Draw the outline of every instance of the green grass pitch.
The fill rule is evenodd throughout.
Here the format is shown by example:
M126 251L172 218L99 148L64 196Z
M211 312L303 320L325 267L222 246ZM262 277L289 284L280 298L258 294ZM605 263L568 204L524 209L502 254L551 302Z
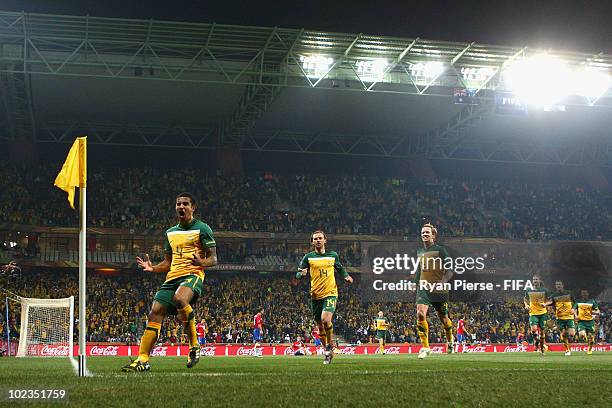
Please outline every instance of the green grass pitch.
M199 364L192 369L185 368L185 358L175 357L151 358L152 371L143 373L121 373L120 367L130 361L125 357L90 357L87 362L94 377L77 378L68 359L26 358L0 358L0 388L3 394L0 406L17 406L6 400L7 389L66 389L69 395L67 404L48 402L47 406L111 406L128 407L143 406L180 407L191 406L214 407L379 407L386 406L409 407L431 406L448 407L598 407L609 407L612 400L612 352L599 352L589 356L579 352L567 358L562 353L550 353L542 357L535 353L433 355L424 360L418 360L415 355L336 356L331 366L322 365L322 357L202 357Z

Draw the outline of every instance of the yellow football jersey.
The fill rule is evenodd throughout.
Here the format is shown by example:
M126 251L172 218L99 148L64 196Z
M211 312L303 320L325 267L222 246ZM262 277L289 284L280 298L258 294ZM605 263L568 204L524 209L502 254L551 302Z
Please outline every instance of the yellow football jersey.
M166 276L167 281L183 276L194 274L204 279L204 268L199 266L192 265L193 256L197 253L203 258L203 248L211 248L216 246L212 231L208 225L198 220L193 220L191 224L186 228L177 225L166 230L165 252L172 255L172 262L169 271Z
M338 296L338 291L335 278L335 271L337 270L344 276L348 275L340 261L336 252L332 251L327 251L321 255L314 251L306 254L300 263L300 268L309 270L311 285L310 292L311 298L315 300L322 299L329 296Z
M529 315L541 315L547 313L546 307L541 305L547 300L547 290L543 288L539 288L526 292L526 296L525 296L529 303Z

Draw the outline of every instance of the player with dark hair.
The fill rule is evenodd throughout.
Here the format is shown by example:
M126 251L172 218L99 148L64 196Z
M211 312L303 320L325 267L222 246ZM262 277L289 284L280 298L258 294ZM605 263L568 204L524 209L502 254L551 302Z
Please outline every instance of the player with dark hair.
M157 265L152 264L147 253L145 259L137 257L137 263L145 272L167 273L165 281L156 294L149 314L145 331L141 339L138 357L130 364L123 367L123 371L141 372L150 370L149 359L150 353L158 338L163 320L168 315L177 315L182 322L189 339L189 352L187 366L189 369L199 362L200 352L192 304L196 302L202 291L204 275L204 268L217 265L216 243L211 228L203 222L194 218L193 215L197 208L196 200L191 193L181 193L176 197L175 208L179 223L165 231L165 259Z
M386 343L387 331L389 327L388 319L384 315L384 311L379 311L377 315L374 319L374 324L376 332L376 337L379 343L379 350L380 354L385 354L385 349L384 347Z
M313 316L322 334L322 341L325 348L325 357L324 364L329 364L333 357L333 325L332 321L335 310L338 293L335 277L335 271L341 273L345 281L352 283L353 279L344 268L336 252L326 250L327 239L324 231L318 230L312 233L311 240L313 250L305 255L300 263L296 277L298 279L310 273L311 286L310 291Z
M549 299L549 291L545 288L542 280L539 275L534 275L532 279L533 289L525 291L524 303L525 309L529 311L529 324L534 344L535 350L539 351L542 356L546 350L545 341L545 337L546 323L549 319L546 307L552 304L552 300Z
M417 358L422 359L428 356L430 352L429 343L429 328L427 320L427 312L430 305L435 309L444 328L447 341L447 350L449 354L454 352L452 328L452 322L449 316L448 307L449 291L436 288L431 289L421 288L422 284L444 284L449 282L454 272L444 268L445 261L451 257L445 247L437 243L437 230L431 223L425 223L421 229L421 240L424 246L416 251L419 259L419 268L416 276L417 288L416 296L417 310L417 330L422 346Z
M457 342L460 346L461 345L462 351L462 352L466 352L466 345L469 334L465 326L465 321L462 316L457 322L457 331L456 329L457 337ZM457 346L457 352L459 347L459 346Z
M253 319L253 332L254 354L257 357L262 357L262 350L259 346L263 339L262 337L263 329L263 319L264 309L262 308L256 314Z
M591 355L593 346L595 342L595 316L600 314L599 307L597 303L594 299L590 298L588 290L582 289L580 293L580 300L577 301L574 306L574 311L575 315L578 320L577 330L580 338L587 342L588 346L587 355Z
M556 291L551 297L554 303L555 308L556 326L559 330L561 339L564 345L565 353L566 357L571 355L570 341L573 341L575 333L574 317L572 297L570 292L565 290L563 282L560 280L555 281L555 289Z
M196 329L198 340L199 345L202 346L206 344L206 334L207 330L208 330L204 319L200 319L202 320L196 325Z

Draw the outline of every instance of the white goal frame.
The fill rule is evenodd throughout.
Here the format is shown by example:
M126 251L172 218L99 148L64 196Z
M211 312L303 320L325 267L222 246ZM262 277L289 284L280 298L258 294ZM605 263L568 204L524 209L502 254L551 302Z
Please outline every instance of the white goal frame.
M20 332L18 349L16 357L29 357L33 356L42 357L73 357L74 315L74 296L67 298L55 299L19 298L21 309ZM69 309L68 335L68 339L54 339L52 333L48 340L41 340L34 343L29 333L31 320L34 316L34 309L38 307L51 309L58 308ZM33 348L36 352L32 352Z

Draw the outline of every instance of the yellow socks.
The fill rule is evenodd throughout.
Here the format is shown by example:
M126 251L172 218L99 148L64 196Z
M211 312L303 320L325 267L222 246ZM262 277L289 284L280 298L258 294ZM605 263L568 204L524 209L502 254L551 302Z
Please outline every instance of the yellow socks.
M426 320L422 320L424 321L418 321L417 325L417 329L419 337L421 341L422 346L426 348L429 348L429 342L428 337L429 329L428 324Z
M448 343L452 343L453 342L452 325L452 321L448 318L447 318L442 322L444 327L446 338Z
M322 347L325 348L327 343L326 335L326 331L323 325L323 323L317 323L317 324L319 328L319 337L321 341Z
M329 323L324 323L325 332L326 344L334 346L333 345L333 325L330 321Z
M148 322L143 335L140 343L138 360L142 362L148 362L150 353L158 338L161 327L161 323L153 322Z
M568 339L568 335L566 334L561 334L561 339L563 343L565 351L570 351L570 348Z
M384 354L385 351L384 346L381 342L379 346L381 354Z
M193 310L190 304L183 308L178 310L178 315L179 319L183 322L186 334L188 335L190 347L194 347L198 346L198 342L195 322Z

